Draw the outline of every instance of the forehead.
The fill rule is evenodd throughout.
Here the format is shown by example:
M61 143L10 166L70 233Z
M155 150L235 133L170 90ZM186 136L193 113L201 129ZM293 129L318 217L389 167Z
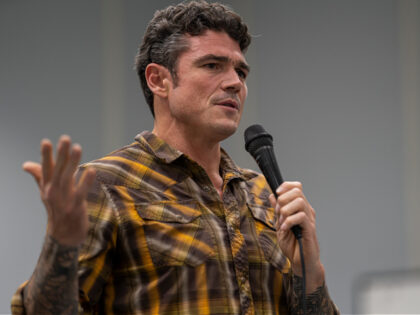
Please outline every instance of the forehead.
M224 32L218 32L210 30L206 30L203 34L194 36L186 35L187 39L189 43L189 47L180 57L184 56L186 58L190 59L195 59L200 57L204 55L210 54L218 56L224 56L230 59L235 62L239 62L246 63L245 58L240 48L239 44L226 33Z

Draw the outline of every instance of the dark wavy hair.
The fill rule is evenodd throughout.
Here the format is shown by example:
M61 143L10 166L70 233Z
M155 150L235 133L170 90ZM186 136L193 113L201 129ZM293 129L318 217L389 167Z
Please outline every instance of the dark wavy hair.
M251 41L251 37L248 32L248 28L239 15L234 12L228 7L219 3L208 3L204 1L192 1L190 2L185 2L156 11L153 18L149 23L135 59L135 67L140 80L141 86L146 99L153 116L154 114L153 93L149 88L145 76L145 69L149 63L157 63L167 68L170 72L176 85L177 76L176 72L177 60L180 54L189 48L189 43L185 35L197 36L203 34L206 30L210 30L226 32L230 37L238 43L242 52L245 52Z

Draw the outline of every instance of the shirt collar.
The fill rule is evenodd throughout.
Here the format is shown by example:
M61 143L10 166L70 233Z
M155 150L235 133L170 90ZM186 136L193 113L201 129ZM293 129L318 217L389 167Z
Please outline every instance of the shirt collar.
M145 150L153 155L159 159L163 162L169 164L184 155L182 152L172 147L163 140L153 133L149 131L143 131L134 138L143 148ZM235 178L239 178L244 180L248 180L258 175L254 171L248 170L243 169L237 166L223 148L221 148L221 157L220 168L222 173L225 180L229 181Z
M179 158L184 154L180 151L175 149L168 144L162 139L157 136L153 133L149 131L143 131L135 137L135 140L147 151L162 161L168 164Z
M257 173L254 172L250 170L243 169L236 165L236 164L230 157L222 147L221 150L221 155L220 170L221 168L223 174L223 178L228 181L235 178L239 178L243 180L248 180L252 178L257 176Z

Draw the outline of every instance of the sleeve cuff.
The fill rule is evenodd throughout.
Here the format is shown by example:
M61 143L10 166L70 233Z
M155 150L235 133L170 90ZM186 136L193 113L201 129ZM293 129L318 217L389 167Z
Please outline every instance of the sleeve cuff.
M11 302L11 309L12 315L22 315L26 314L23 302L23 292L28 282L29 281L26 281L22 284L21 284L13 296Z

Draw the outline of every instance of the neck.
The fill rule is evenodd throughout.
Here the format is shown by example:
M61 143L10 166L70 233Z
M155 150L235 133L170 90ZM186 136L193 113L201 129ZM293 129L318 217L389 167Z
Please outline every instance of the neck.
M220 161L220 143L217 141L211 141L198 134L192 134L178 130L175 132L169 128L164 129L162 128L157 128L156 124L152 132L176 149L182 152L201 166L206 172L218 192L221 196L222 184L223 181L219 173Z

